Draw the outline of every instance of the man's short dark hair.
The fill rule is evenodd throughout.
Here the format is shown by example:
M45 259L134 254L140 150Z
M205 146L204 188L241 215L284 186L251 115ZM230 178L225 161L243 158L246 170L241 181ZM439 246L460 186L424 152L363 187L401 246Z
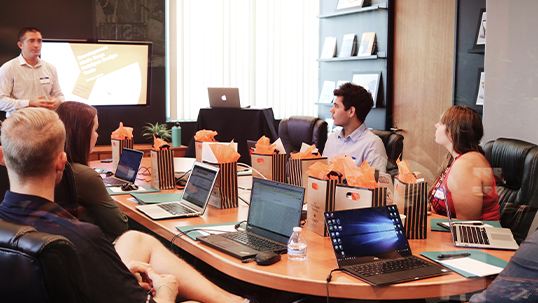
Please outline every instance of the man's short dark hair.
M36 32L41 34L41 31L38 29L34 27L23 27L19 32L18 36L18 40L21 42L23 42L23 39L26 33L29 32Z
M356 116L361 123L364 123L366 117L374 105L371 93L364 88L348 81L333 92L335 96L343 96L342 102L346 111L350 109L352 106L356 108L355 109Z

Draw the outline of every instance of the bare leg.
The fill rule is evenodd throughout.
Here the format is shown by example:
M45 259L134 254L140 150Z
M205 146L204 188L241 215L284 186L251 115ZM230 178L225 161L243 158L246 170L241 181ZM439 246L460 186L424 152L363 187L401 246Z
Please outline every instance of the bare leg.
M153 237L146 234L134 231L129 231L118 238L114 247L124 263L127 264L132 261L139 261L149 263L158 274L171 274L175 276L178 282L179 295L186 298L203 302L243 302L244 299L227 292L213 284L188 264L173 254L158 241Z

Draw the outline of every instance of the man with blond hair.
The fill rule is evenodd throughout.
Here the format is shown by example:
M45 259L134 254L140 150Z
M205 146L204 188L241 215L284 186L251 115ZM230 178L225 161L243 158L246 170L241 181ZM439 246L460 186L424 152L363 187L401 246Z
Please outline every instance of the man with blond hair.
M159 241L148 235L134 231L129 231L119 237L115 245L111 244L97 226L79 221L54 202L54 187L61 179L67 158L64 151L65 127L55 112L41 108L28 107L16 111L2 123L0 156L4 158L10 181L10 188L0 206L0 219L20 224L31 225L39 231L63 236L70 240L75 246L87 284L90 302L175 302L178 291L180 297L205 302L244 302L243 298L228 293L214 285L186 263L167 250Z

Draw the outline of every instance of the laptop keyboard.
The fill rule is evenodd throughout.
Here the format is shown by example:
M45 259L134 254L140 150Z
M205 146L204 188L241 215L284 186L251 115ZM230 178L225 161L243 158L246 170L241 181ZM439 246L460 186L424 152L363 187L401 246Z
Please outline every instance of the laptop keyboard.
M221 235L226 238L237 242L247 246L258 251L263 251L286 250L287 246L280 243L269 240L255 235L251 233L238 231L240 232L236 232L223 234Z
M115 178L111 177L107 177L103 179L103 182L108 186L121 186L128 182Z
M414 256L411 256L406 258L368 263L366 264L358 264L349 266L348 268L363 276L369 276L380 275L398 271L414 269L426 267L431 266L432 264L419 258Z
M179 203L168 203L166 204L157 204L157 206L170 213L173 215L190 214L194 214L198 212L186 207Z
M459 225L459 232L460 240L465 243L481 244L490 245L489 240L487 234L486 229L482 227Z

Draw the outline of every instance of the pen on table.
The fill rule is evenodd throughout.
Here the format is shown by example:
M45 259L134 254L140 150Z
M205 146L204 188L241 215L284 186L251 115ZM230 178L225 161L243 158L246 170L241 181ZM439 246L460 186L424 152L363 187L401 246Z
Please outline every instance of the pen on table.
M441 259L456 258L460 258L467 257L471 255L470 253L457 253L453 254L442 254L438 255L438 258Z

